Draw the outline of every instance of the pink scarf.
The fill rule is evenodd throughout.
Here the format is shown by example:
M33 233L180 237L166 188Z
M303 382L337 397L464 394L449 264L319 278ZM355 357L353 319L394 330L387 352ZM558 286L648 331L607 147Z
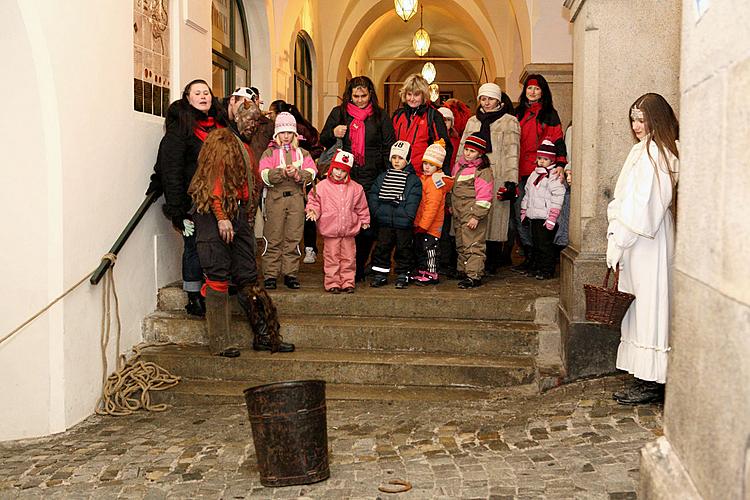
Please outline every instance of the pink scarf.
M351 102L347 104L347 112L353 119L349 131L350 142L356 165L364 165L365 160L364 156L365 144L365 120L373 114L372 102L364 108L360 108Z

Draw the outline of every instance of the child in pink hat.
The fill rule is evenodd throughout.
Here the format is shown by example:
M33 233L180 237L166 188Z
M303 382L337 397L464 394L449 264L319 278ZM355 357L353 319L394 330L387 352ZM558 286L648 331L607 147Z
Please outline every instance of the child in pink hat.
M275 289L277 278L281 273L284 277L284 284L291 289L300 289L298 278L300 252L298 246L303 234L304 218L304 186L311 183L317 174L317 169L309 153L298 145L298 137L295 117L286 111L277 115L275 122L274 141L261 156L259 163L259 170L266 190L265 201L265 220L263 237L266 242L266 248L262 258L265 289Z

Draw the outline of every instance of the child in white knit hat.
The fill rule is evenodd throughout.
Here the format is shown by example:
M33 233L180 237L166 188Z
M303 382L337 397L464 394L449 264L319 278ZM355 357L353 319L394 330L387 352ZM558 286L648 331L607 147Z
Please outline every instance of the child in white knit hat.
M376 273L370 284L373 287L381 287L387 283L391 265L391 255L395 248L395 269L397 276L395 288L406 288L414 265L413 225L422 195L422 187L413 167L408 161L411 145L405 141L397 141L391 148L391 168L379 175L369 192L368 199L372 220L378 224L377 242L372 257L372 270Z
M298 146L298 137L295 118L288 112L278 113L275 121L274 142L261 156L259 163L260 174L266 189L265 206L265 220L263 236L266 241L266 248L263 254L264 287L268 289L275 289L277 278L281 273L284 277L284 284L291 289L301 288L297 277L300 254L298 244L302 237L305 216L304 207L304 186L312 182L317 173L315 164L308 152Z

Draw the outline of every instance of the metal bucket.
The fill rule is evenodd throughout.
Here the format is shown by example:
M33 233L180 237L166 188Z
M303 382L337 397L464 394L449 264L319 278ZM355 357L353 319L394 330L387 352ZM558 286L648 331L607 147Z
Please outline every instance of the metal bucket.
M327 479L329 475L325 388L325 382L320 380L308 380L277 383L248 388L244 391L253 437L261 484L268 487L274 487L314 483Z

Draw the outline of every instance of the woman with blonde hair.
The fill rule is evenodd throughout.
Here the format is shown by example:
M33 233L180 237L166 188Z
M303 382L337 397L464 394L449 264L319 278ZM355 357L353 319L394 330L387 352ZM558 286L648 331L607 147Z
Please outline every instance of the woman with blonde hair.
M443 117L432 104L429 99L429 84L420 74L411 74L405 81L399 93L403 106L396 111L392 118L393 127L395 132L395 140L408 142L411 146L409 162L413 165L417 175L422 175L422 157L427 147L440 139L445 143L446 155L441 171L450 176L453 147Z
M660 94L648 93L638 98L628 110L632 135L637 142L632 148L620 172L607 213L609 223L607 233L607 267L620 269L619 290L633 294L637 297L623 318L616 367L635 376L635 384L626 390L615 393L614 397L620 404L635 404L659 402L663 400L667 371L671 293L671 275L674 253L674 230L673 211L679 167L679 155L678 146L679 124L671 107Z
M248 207L254 205L250 203L255 181L255 163L251 150L228 127L209 133L198 157L198 167L188 190L197 209L194 216L198 252L205 277L205 284L202 291L206 299L206 313L209 349L212 354L228 357L239 357L239 348L245 344L237 329L231 328L231 311L228 292L230 283L237 287L238 300L249 321L254 334L253 349L287 352L293 351L295 346L282 342L275 308L269 296L257 283L257 269L255 256L254 233L249 222L254 214Z

